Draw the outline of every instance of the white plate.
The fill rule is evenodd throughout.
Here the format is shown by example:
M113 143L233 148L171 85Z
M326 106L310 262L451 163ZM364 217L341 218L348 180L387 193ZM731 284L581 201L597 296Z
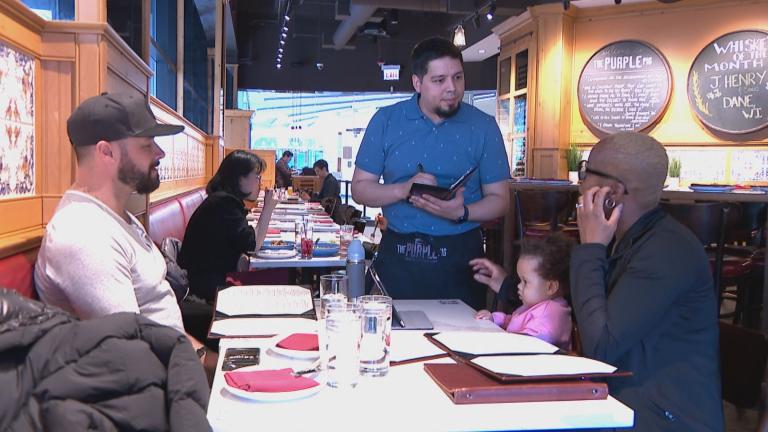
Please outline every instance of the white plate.
M252 400L269 402L293 400L311 396L319 392L325 387L325 382L321 373L316 375L305 375L306 377L311 378L317 381L319 385L307 389L285 392L252 392L239 389L229 386L225 379L224 384L227 391L239 397ZM241 372L248 371L262 370L262 366L248 366L236 370Z
M276 337L276 343L270 347L270 350L279 355L291 358L300 359L314 359L319 358L319 351L310 351L294 350L282 348L277 346L277 342L278 343L290 335L290 334L285 335Z
M293 250L261 250L257 252L257 257L264 259L289 259L294 257L297 255L297 251L292 249Z

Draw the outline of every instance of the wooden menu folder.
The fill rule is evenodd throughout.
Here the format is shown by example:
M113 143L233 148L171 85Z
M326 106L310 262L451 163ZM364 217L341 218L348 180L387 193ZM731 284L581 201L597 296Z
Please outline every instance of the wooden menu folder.
M465 363L449 364L434 364L426 363L424 369L455 404L503 403L518 402L564 401L577 400L593 400L606 399L608 395L608 389L607 384L581 380L536 382L501 383L492 379Z

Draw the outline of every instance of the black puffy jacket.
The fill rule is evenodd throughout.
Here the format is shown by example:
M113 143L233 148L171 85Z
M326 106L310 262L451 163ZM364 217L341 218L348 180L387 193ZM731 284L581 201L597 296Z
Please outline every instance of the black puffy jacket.
M19 296L12 291L0 289L0 431L30 431L35 430L58 431L88 430L109 431L207 431L211 429L205 416L209 392L204 371L186 336L171 328L162 326L137 314L121 313L81 322L65 312Z

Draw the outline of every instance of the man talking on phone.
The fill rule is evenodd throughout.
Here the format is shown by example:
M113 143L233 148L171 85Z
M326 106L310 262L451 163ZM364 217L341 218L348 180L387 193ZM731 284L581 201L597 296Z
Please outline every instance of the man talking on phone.
M668 159L664 146L646 134L626 132L608 136L597 143L580 167L581 195L576 206L581 244L572 250L570 281L572 299L584 355L616 366L619 370L633 372L631 377L617 378L609 382L611 394L635 410L635 431L722 431L724 427L720 385L717 303L708 258L701 244L693 234L658 207L667 171Z
M416 93L411 99L380 109L369 122L356 159L356 168L351 182L354 201L368 206L382 207L389 227L382 237L375 266L390 295L397 299L425 299L458 298L477 309L484 308L485 293L474 280L468 261L483 255L483 242L479 226L481 222L497 218L507 212L509 165L501 134L494 118L463 102L465 83L461 51L447 39L433 38L420 42L412 52L412 82ZM455 193L443 200L427 194L421 195L410 194L413 183L448 187L473 167L478 168Z

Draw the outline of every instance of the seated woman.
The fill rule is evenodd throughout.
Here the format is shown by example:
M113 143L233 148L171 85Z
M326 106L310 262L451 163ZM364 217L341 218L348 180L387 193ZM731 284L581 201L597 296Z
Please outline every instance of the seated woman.
M239 258L244 253L255 249L255 230L247 223L246 216L247 212L243 200L255 200L259 194L261 174L265 168L265 162L254 154L237 149L225 157L215 175L209 182L206 189L208 196L193 214L188 224L179 257L179 265L188 271L190 293L210 302L214 300L218 288L223 287L227 273L236 271Z
M517 272L521 282L517 286L519 296L523 304L511 314L482 310L477 313L476 318L490 320L507 331L533 336L555 345L564 350L570 350L572 325L571 316L571 309L564 297L568 292L569 259L573 241L561 233L554 233L541 240L527 238L522 241L520 256L517 263ZM484 258L471 260L476 280L487 285L495 292L506 291L513 280L507 275L503 268Z

